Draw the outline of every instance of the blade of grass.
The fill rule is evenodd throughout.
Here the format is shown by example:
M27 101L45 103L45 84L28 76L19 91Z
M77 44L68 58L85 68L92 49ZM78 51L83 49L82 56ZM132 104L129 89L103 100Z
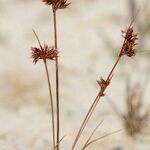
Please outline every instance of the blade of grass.
M84 148L89 142L93 136L94 134L103 122L103 119L94 129L89 137L85 143L83 147Z
M122 130L119 130L106 134L105 135L95 139L89 142L84 146L86 147L82 147L84 148L81 150L83 150L92 144L104 138L117 133L121 131Z

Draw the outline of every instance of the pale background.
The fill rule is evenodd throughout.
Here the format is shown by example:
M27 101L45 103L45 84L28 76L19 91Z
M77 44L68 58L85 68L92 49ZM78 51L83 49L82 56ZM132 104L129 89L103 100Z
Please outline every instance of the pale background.
M51 126L50 109L45 71L41 61L36 66L32 63L30 47L37 46L37 42L33 34L32 29L36 30L42 42L53 45L53 35L52 14L50 8L39 0L0 0L0 150L48 150L51 143ZM118 51L121 46L123 39L120 31L129 26L131 19L131 14L128 0L72 0L69 8L58 12L58 33L59 37L58 41L60 65L60 81L61 127L61 136L67 135L61 145L63 150L69 150L75 135L92 101L98 92L99 88L96 82L101 76L106 77L114 62ZM150 8L150 0L136 0L138 14L135 23L136 28L139 34L139 50L147 52L137 54L135 58L129 58L125 57L117 68L112 82L106 93L122 112L125 111L125 104L124 106L126 78L130 78L132 84L138 83L143 84L147 78L146 90L144 97L145 106L149 104L150 88L148 76L149 76L150 63L149 60L150 56L148 51L150 50ZM99 104L94 115L93 119L85 132L81 142L85 140L92 129L96 126L98 122L104 119L105 120L96 134L98 137L119 129L123 129L121 121L116 115L111 107L108 103L105 97ZM92 150L150 150L149 137L145 137L135 142L129 139L123 131L106 138L96 143L87 149ZM49 63L49 69L53 85L54 85L54 70L53 63Z

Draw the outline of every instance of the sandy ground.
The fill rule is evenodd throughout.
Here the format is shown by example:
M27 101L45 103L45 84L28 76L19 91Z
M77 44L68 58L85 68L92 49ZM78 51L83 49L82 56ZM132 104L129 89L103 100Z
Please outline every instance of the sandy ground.
M32 29L36 30L42 42L53 44L53 36L52 15L48 7L44 5L41 1L33 0L1 0L0 3L0 150L46 150L50 149L51 141L51 126L50 109L45 72L42 62L36 65L32 64L32 60L30 57L30 47L38 44L33 34ZM123 40L120 31L129 25L129 10L127 0L74 0L68 9L58 12L58 39L60 55L60 77L61 135L66 135L61 145L63 150L69 150L78 129L90 105L98 91L98 86L96 82L101 76L106 77L115 60L116 54L120 47ZM150 138L143 135L136 141L131 140L125 133L121 121L107 102L107 98L103 98L97 107L95 114L84 134L78 148L81 146L93 128L102 120L105 120L94 137L99 137L111 132L122 129L122 131L106 138L105 138L86 149L93 150L149 150L150 146L149 142ZM111 85L106 93L122 112L126 111L124 106L126 77L130 77L132 85L137 82L143 84L145 80L149 75L150 66L148 53L142 53L132 59L124 58L117 68ZM149 34L150 28L148 28L150 12L148 7L150 4L148 0L140 0L136 3L141 9L136 21L140 23L142 40L140 42L140 48L143 50L149 50ZM147 79L146 89L144 99L145 106L149 105L149 92L150 86ZM54 66L49 62L49 69L53 87L55 83L54 78Z

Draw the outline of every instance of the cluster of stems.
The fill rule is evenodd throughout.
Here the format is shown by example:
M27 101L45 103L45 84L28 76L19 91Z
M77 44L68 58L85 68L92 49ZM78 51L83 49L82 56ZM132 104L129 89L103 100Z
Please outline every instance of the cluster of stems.
M60 114L59 93L59 65L58 52L57 31L57 10L66 8L70 3L67 3L67 0L41 0L44 2L49 6L53 6L51 7L53 14L53 18L54 42L54 46L49 47L48 45L44 44L44 46L43 47L35 31L34 32L39 44L39 48L35 47L31 47L32 53L33 62L36 63L41 59L43 60L46 72L47 80L48 84L50 101L51 107L52 129L53 133L53 144L52 149L55 150L59 150L60 148L60 141L63 139L60 139ZM101 78L101 79L97 81L99 86L100 87L97 95L87 113L81 125L73 143L71 150L74 150L76 145L80 138L92 115L97 105L101 98L105 96L105 92L110 83L113 76L114 71L119 62L121 58L125 55L129 57L135 56L136 52L135 45L136 45L137 35L134 31L133 26L132 28L131 25L127 28L127 30L122 31L122 35L124 39L124 43L123 41L122 47L119 53L116 61L109 73L106 79ZM55 65L56 87L56 100L54 103L53 98L50 77L47 64L47 60L51 60L55 61ZM94 130L90 137L89 138L86 142L82 149L83 150L88 146L101 138L98 138L92 141L90 140L92 136L98 127L101 123L94 129ZM56 106L56 117L55 119L54 110L54 106Z
M41 59L43 60L45 69L46 71L47 80L48 84L49 94L51 109L52 126L53 138L53 150L59 150L59 144L61 140L60 137L60 116L59 91L59 68L58 51L57 32L57 20L56 13L57 15L57 10L66 8L70 3L67 3L67 0L42 0L46 5L51 6L51 7L53 14L53 21L54 29L53 27L54 35L54 46L49 47L48 45L44 44L44 46L43 47L35 31L33 31L37 39L39 44L39 48L35 47L31 47L33 62L36 63ZM53 60L55 61L55 65L56 87L56 99L55 104L53 100L53 99L51 83L50 77L47 64L47 60ZM55 119L54 111L54 107L56 104L56 117Z

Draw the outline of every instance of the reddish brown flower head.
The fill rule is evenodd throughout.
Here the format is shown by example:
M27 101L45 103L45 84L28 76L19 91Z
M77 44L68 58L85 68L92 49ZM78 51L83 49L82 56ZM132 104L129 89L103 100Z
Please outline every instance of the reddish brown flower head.
M123 35L124 39L133 43L136 43L134 42L139 39L138 38L137 36L138 36L136 32L135 34L133 27L129 27L128 29L120 31L122 32L122 37Z
M44 46L39 48L35 47L31 47L32 56L34 64L35 62L36 64L39 59L43 59L44 61L48 60L46 59L55 60L57 56L58 52L57 51L54 47L48 47L48 45L44 44Z
M121 55L125 55L129 57L135 56L136 54L136 49L134 49L135 44L134 46L131 42L126 41L124 44L121 54Z
M120 32L122 32L122 35L124 38L125 39L124 42L122 49L120 53L120 56L125 55L127 55L129 57L135 56L136 55L136 51L135 46L137 45L136 41L138 40L137 33L135 33L133 27L130 27L126 30Z
M63 9L67 7L70 3L67 3L67 0L41 0L44 2L48 5L52 5L54 10L61 9Z
M112 78L111 76L108 80L104 80L102 77L100 80L97 80L98 85L100 86L100 92L101 96L105 96L104 92L108 85L109 85Z

